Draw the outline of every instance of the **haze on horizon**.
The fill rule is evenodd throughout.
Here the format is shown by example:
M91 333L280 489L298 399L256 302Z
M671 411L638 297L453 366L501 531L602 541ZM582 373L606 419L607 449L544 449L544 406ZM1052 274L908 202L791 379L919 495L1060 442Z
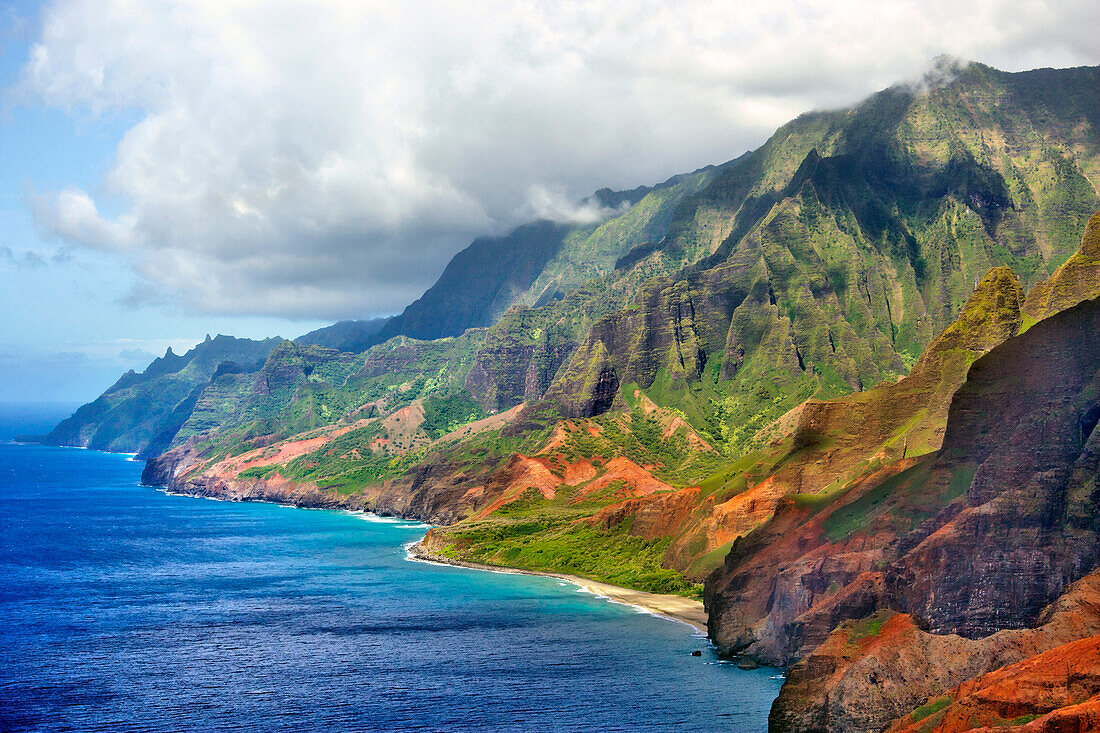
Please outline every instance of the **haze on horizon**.
M1100 7L1091 1L1059 2L785 2L767 9L748 3L597 2L357 3L164 2L156 3L63 1L0 4L0 83L4 84L0 145L6 166L0 176L0 286L3 290L0 400L91 399L127 368L140 368L171 344L179 353L208 333L295 336L331 320L397 313L434 281L449 258L477 235L498 233L533 217L574 220L601 216L583 198L599 187L629 188L733 158L763 142L778 125L807 110L843 106L900 80L917 81L940 54L978 61L1007 70L1100 63Z

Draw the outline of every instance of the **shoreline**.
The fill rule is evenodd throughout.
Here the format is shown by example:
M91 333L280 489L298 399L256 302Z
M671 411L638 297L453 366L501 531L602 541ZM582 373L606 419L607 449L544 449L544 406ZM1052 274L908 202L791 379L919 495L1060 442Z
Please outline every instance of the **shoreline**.
M484 564L443 557L430 552L423 547L423 539L406 546L406 553L410 560L491 572L548 577L572 584L606 600L628 606L688 625L705 637L708 635L707 615L702 602L672 594L659 594L636 590L572 575ZM220 501L265 503L300 509L322 509L375 515L431 525L420 518L375 512L361 507L336 504L306 502L299 496L282 496L280 502L269 496L235 496L228 492L214 492L182 491L175 487L141 480L141 485L172 495L211 499ZM134 461L136 454L119 454L115 455L130 455L129 460Z
M612 602L633 607L692 627L703 635L707 635L707 616L702 603L685 597L671 594L659 594L636 590L572 575L484 564L443 557L426 550L421 540L406 546L407 553L410 560L492 572L553 578L567 582Z

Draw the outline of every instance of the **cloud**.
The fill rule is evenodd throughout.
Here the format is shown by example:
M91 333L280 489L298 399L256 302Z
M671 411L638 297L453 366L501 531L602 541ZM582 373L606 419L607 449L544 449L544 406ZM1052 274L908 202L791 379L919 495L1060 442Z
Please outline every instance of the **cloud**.
M528 206L530 211L528 219L544 219L557 222L584 225L597 223L629 208L629 203L625 202L620 208L614 208L602 205L595 197L588 197L578 203L574 202L561 188L553 190L545 186L536 184L531 187L528 197Z
M935 56L946 53L1011 69L1098 63L1100 8L1094 0L966 3L874 0L783 2L549 2L502 0L483 2L176 2L144 3L61 0L48 6L20 84L24 98L79 112L137 112L96 195L125 202L119 213L107 215L90 192L70 188L31 199L37 222L72 245L119 253L145 282L133 299L176 297L198 312L339 318L397 311L430 285L451 255L478 234L500 232L534 214L579 222L605 215L583 199L600 186L631 188L736 156L762 142L774 127L806 109L845 105L898 79L917 78Z

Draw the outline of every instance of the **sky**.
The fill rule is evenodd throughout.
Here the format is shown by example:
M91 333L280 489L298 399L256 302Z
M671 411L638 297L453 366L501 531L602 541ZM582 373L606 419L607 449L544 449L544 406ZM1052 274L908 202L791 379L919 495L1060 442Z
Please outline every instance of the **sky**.
M128 368L140 369L170 346L179 353L209 334L293 337L334 320L396 314L434 282L450 257L480 234L496 234L537 216L567 221L593 216L583 199L599 187L630 188L731 159L761 144L777 126L804 111L848 105L892 83L918 80L939 55L979 61L1007 70L1100 64L1100 4L1092 0L850 0L569 2L424 1L374 2L61 0L46 2L0 2L0 401L92 399Z

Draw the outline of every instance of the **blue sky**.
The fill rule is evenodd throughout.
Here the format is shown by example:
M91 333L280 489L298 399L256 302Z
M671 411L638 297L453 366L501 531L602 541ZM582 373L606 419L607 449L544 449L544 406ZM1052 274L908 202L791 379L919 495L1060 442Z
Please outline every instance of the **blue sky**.
M139 280L119 256L67 246L59 237L37 225L28 202L28 195L73 186L95 191L112 166L116 147L138 113L121 111L98 115L80 109L66 110L19 98L15 88L38 29L40 3L1 3L0 10L0 85L5 90L0 112L0 354L0 402L29 401L90 401L127 369L141 370L170 345L180 354L211 332L258 338L276 335L292 338L332 321L258 316L196 314L180 307L136 306L127 301Z
M770 4L732 0L591 0L586 2L286 0L279 2L56 0L43 3L0 1L0 401L91 400L128 368L140 369L169 346L180 352L209 334L293 337L340 318L366 318L398 312L436 279L450 257L477 235L499 233L538 216L568 222L591 214L583 198L600 187L631 188L733 158L762 143L778 125L806 110L844 106L898 81L918 81L941 53L1010 70L1100 63L1100 4L1092 0L921 0L782 0Z

